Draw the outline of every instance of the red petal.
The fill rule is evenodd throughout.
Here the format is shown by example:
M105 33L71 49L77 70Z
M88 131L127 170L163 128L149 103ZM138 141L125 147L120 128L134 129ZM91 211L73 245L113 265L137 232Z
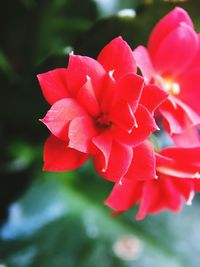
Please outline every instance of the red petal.
M44 147L44 163L43 170L53 171L60 172L71 170L78 168L83 165L88 158L88 155L80 152L74 149L67 147L67 143L58 139L55 136L51 135L47 140Z
M148 50L144 47L142 46L138 46L133 52L134 57L137 64L137 65L141 71L143 76L147 81L148 82L150 82L153 77L155 73Z
M102 153L103 159L101 168L102 172L103 170L107 170L110 157L111 150L112 146L112 137L109 131L106 131L101 134L102 135L95 136L92 140L93 144L95 145L98 150L97 154L100 150L100 153Z
M185 10L179 7L176 7L159 21L152 31L149 39L148 48L152 57L154 58L160 45L160 44L168 34L176 28L183 22L189 26L189 27L193 28L193 24L189 16Z
M197 127L190 127L181 132L181 134L172 134L171 137L175 145L182 147L187 147L200 146L200 136Z
M132 51L128 44L120 37L118 37L113 40L107 45L103 48L98 57L98 61L103 65L107 72L115 70L114 71L113 75L116 80L117 80L124 76L126 74L132 72L132 73L136 73L136 66L135 61L133 57Z
M166 77L172 75L174 76L182 71L185 67L189 65L197 51L198 47L198 38L196 32L192 28L185 24L180 24L180 26L176 28L167 35L160 44L156 52L154 59L154 66L157 71L161 74ZM189 56L188 51L190 51Z
M159 86L154 85L146 85L144 88L140 101L140 105L141 104L144 106L152 113L156 110L158 106L167 99L168 95L168 93L158 87Z
M41 120L48 128L51 132L53 134L59 138L60 138L64 140L68 140L68 130L69 122L73 119L77 117L83 116L87 114L77 102L73 99L69 98L65 98L60 100L55 103L47 113L45 117Z
M129 132L137 125L135 117L131 108L126 102L124 103L122 102L117 105L113 106L112 111L111 109L110 115L111 121L115 124L120 128L128 133Z
M200 68L192 69L190 67L178 77L177 76L177 80L181 88L180 93L178 96L180 100L187 104L195 111L200 115L200 107L199 102L200 96L200 92L199 88L200 84Z
M153 149L150 144L147 141L133 148L133 157L132 162L127 173L126 172L126 177L130 179L136 179L147 180L157 178L156 173L156 163L155 154Z
M110 207L111 208L117 211L124 211L132 207L139 199L141 195L143 186L143 182L142 182L135 180L126 179L124 176L119 182L115 184L109 196L105 201L104 203Z
M132 132L127 133L119 128L115 127L113 130L116 140L118 140L122 143L129 145L136 146L146 140L153 131L158 130L158 128L153 117L145 107L141 105L139 105L134 115L135 115L137 125L138 126L133 128Z
M199 178L200 174L200 147L184 148L174 147L171 147L164 149L159 153L163 156L173 159L174 162L168 162L166 161L161 164L160 163L157 167L157 171L166 175L181 178Z
M105 158L102 154L101 152L98 154L94 156L94 164L97 171L102 177L111 181L117 182L120 178L124 176L124 175L127 171L130 165L132 158L133 155L132 148L128 147L129 146L122 145L114 141L113 141L108 164L106 171L104 168L105 164Z
M165 129L169 131L169 134L181 134L186 129L195 125L199 125L200 123L200 117L188 106L181 101L174 97L170 95L166 101L159 107L159 110L163 116L167 121L169 125L169 129L167 128Z
M45 98L50 105L54 104L55 102L63 98L69 97L69 95L67 83L67 77L68 77L67 73L67 69L61 68L60 69L56 69L42 74L37 75L43 94Z
M95 60L89 57L84 56L70 55L69 62L67 70L68 70L68 85L69 89L73 95L76 95L79 90L87 81L87 76L91 77L91 82L95 92L95 94L98 98L99 91L101 90L102 82L103 79L106 72L105 71L103 67Z
M85 117L87 116L83 117L79 117L72 120L69 126L68 134L69 138L69 147L73 148L79 151L86 153L90 153L91 149L91 140L97 133L97 131L95 127L94 122L90 117Z
M99 114L100 110L98 102L96 98L96 97L91 81L91 80L88 76L87 82L82 86L78 92L77 99L77 100L88 112L89 113L93 116L97 116Z
M114 109L114 105L115 105L122 102L127 103L131 106L131 110L132 109L134 113L138 105L142 92L144 84L144 80L141 76L134 74L131 73L131 74L126 75L121 79L117 82L116 87L114 94L111 108Z

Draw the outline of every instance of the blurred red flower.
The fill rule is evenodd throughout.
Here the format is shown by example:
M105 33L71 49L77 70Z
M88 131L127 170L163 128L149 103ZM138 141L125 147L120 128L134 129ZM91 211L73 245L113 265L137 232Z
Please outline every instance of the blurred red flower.
M176 7L158 22L152 31L149 39L147 49L142 46L137 47L133 52L137 64L146 79L147 83L154 83L158 85L170 94L168 98L159 108L160 113L162 114L165 127L167 131L172 137L174 142L178 145L187 146L200 144L199 136L195 127L200 124L200 107L199 103L200 95L200 68L199 64L200 60L200 36L195 32L193 24L189 16L186 11L179 7Z
M184 201L185 202L190 205L195 192L200 190L200 172L199 174L200 166L200 147L188 148L171 147L164 149L158 154L154 155L153 151L147 143L143 149L147 149L152 155L151 160L144 166L143 162L139 159L132 163L126 175L117 183L115 185L110 195L105 203L118 213L122 212L130 208L135 204L140 203L139 211L136 216L137 219L143 219L148 214L154 214L166 209L169 209L173 211L179 211ZM151 165L156 164L156 169L157 179L141 180L150 176ZM142 176L136 171L142 169L142 166L144 171ZM140 149L138 148L144 145L139 145L135 150Z
M154 85L149 85L144 87L144 79L136 74L136 65L133 56L132 51L125 41L118 37L105 46L96 60L85 56L70 55L68 67L57 69L38 75L38 79L44 96L51 106L51 107L42 121L48 128L52 135L47 139L44 149L44 170L57 171L65 171L78 168L92 155L95 167L98 173L105 178L115 182L125 175L134 156L132 147L142 143L154 131L158 129L153 117L153 112L157 106L161 104L166 98L168 94ZM152 97L152 92L156 92L156 97ZM145 89L142 97L141 97L144 88Z

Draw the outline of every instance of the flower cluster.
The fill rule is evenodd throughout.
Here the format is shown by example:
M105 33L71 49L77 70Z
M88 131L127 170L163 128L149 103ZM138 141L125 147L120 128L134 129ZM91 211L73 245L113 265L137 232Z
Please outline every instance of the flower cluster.
M196 191L200 191L200 141L198 131L200 120L200 107L198 103L200 96L200 37L195 31L191 20L186 11L180 8L176 8L157 23L150 36L147 48L140 46L133 51L121 37L117 37L104 47L96 60L89 57L70 54L67 68L61 68L37 75L44 97L52 107L41 121L47 126L51 133L44 146L44 170L55 171L68 171L81 166L91 157L96 170L100 176L114 183L113 190L105 203L113 209L117 214L131 208L134 204L139 204L139 211L136 217L140 220L147 215L166 209L177 211L181 208L183 202L190 204ZM159 130L159 126L171 139L173 146L159 148L153 140Z

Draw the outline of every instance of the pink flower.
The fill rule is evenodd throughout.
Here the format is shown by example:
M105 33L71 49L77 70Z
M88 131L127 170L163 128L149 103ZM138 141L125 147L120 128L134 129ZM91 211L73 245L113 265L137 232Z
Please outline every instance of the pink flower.
M141 45L134 50L134 56L138 66L141 70L148 84L149 83L155 83L170 94L167 100L160 106L159 110L163 117L163 122L168 133L172 136L175 143L182 146L199 145L200 141L196 129L190 127L199 125L200 121L200 107L199 103L200 95L200 35L197 34L194 29L193 24L188 14L182 8L176 7L163 18L159 21L152 31L149 39L147 49Z
M157 129L153 116L154 109L167 98L167 93L152 85L145 86L145 92L141 98L144 86L144 79L136 74L136 65L130 48L125 41L118 37L105 46L96 60L85 56L70 55L68 67L53 70L43 74L37 75L44 95L51 107L42 121L46 125L52 134L46 141L44 149L44 170L57 171L66 171L80 167L91 155L96 169L101 176L112 181L117 181L126 173L133 158L133 147L141 143L148 138L151 133ZM155 98L150 97L151 93L155 91L155 88L157 93ZM150 100L147 104L148 93Z
M154 154L153 149L149 147L148 149L147 144L143 147L144 151L144 155L147 154L146 149L151 156L151 160L145 166L145 170L141 158L132 162L127 174L117 183L115 185L110 195L105 203L118 213L122 212L130 208L137 203L140 205L138 214L136 216L137 219L143 219L148 214L154 214L166 209L169 209L173 211L179 211L183 202L185 202L190 205L195 192L200 190L200 181L197 179L200 178L200 147L186 148L171 147L164 149L158 154ZM151 168L156 163L156 169L157 179L145 179L150 176L155 177L155 174L150 172ZM138 148L144 145L139 145L135 150L140 149ZM142 167L144 172L141 173ZM138 170L140 170L139 175Z

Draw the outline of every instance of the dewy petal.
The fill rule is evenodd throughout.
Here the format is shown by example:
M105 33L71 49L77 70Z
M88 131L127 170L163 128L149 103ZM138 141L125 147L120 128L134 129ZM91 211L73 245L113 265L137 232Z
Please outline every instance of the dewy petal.
M143 46L139 46L134 49L133 54L137 65L141 71L143 76L146 80L148 82L150 82L153 77L155 73L154 67L153 67L149 53L147 49Z
M126 174L126 178L133 179L133 177L138 180L149 180L157 178L156 173L156 160L154 151L149 142L145 141L145 142L133 148L133 157L132 162Z
M115 182L119 181L120 178L124 176L128 169L130 165L132 159L133 153L132 148L118 143L114 141L113 141L108 164L107 169L103 169L105 165L105 159L101 152L96 155L94 155L94 163L96 171L103 177L108 180Z
M68 130L69 122L75 118L78 117L87 115L87 114L82 108L74 99L69 98L65 98L56 102L47 113L45 117L41 120L48 128L51 132L53 134L57 137L66 141L68 140Z
M187 66L192 62L192 60L198 49L198 39L197 35L193 29L186 24L182 23L180 26L171 31L160 44L157 50L153 61L155 70L160 74L165 77L172 75L174 76L181 72ZM191 53L188 55L188 51Z
M67 69L63 68L59 68L42 74L38 74L37 77L39 82L44 96L47 101L50 105L52 105L60 99L69 97L69 93L68 89L67 80L68 75L67 73Z
M193 24L187 12L183 9L179 7L176 7L158 22L152 31L149 40L148 44L148 48L153 59L155 59L154 58L161 43L166 36L172 31L180 25L180 23L184 23L188 25L189 27L193 28Z
M139 105L134 115L136 119L137 125L133 128L131 132L127 133L127 132L120 129L121 128L116 127L113 130L114 135L116 139L117 140L122 143L125 144L129 145L136 146L143 142L144 141L149 137L151 133L157 130L158 130L158 128L153 117L145 107L139 104Z
M112 71L114 71L113 76L116 80L120 79L121 78L126 74L131 72L132 73L136 73L136 64L133 56L132 51L128 44L120 37L117 37L104 47L100 53L98 57L98 61L103 65L107 72Z
M77 100L88 112L90 114L93 116L97 116L100 112L100 108L94 91L91 81L91 78L89 77L88 76L87 81L79 90L77 96Z
M163 102L167 99L168 95L168 93L161 89L157 86L152 84L144 86L144 87L140 101L140 105L141 104L146 107L149 111L149 112L153 113L161 104Z
M116 88L114 94L111 108L114 109L115 107L113 106L121 102L123 102L128 103L131 107L131 108L134 113L138 105L142 92L144 84L144 78L136 74L131 73L124 76L116 83Z
M47 140L44 147L44 163L43 170L53 171L60 172L71 170L78 168L83 165L88 158L88 155L80 152L74 149L67 147L67 143L59 139L52 135L47 139Z
M83 116L85 117L79 117L72 120L69 125L68 135L69 139L69 147L73 148L79 151L86 153L90 153L91 151L91 140L97 133L97 131L94 124L94 121L89 117Z
M126 179L124 176L120 181L115 184L109 196L105 201L104 203L110 207L111 208L117 211L124 211L130 208L135 204L137 203L140 198L142 191L143 186L143 182L132 179Z
M101 169L102 171L106 171L107 170L110 157L110 155L112 147L112 136L110 132L111 131L104 131L103 133L97 136L93 137L92 141L98 151L97 153L102 153L102 165Z
M89 57L83 56L74 55L70 55L69 62L67 70L68 70L68 85L69 89L74 96L76 96L76 95L79 90L87 81L87 77L90 77L94 92L97 98L100 90L102 86L102 82L104 78L105 73L106 73L104 69L101 64L97 61Z

